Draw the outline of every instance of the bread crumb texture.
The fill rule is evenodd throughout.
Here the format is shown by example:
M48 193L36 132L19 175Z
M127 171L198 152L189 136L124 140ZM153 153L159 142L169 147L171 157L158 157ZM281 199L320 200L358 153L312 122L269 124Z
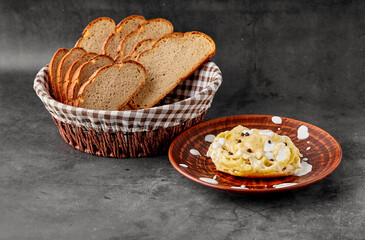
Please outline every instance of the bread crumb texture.
M202 33L194 32L189 32L184 34L180 33L173 33L165 36L158 40L152 49L141 53L137 59L146 69L147 73L146 85L132 98L131 104L137 108L146 108L151 107L154 105L166 95L182 81L196 70L201 64L214 55L215 51L215 44L208 36Z
M103 110L117 110L123 107L138 89L144 84L146 75L145 71L141 65L131 61L126 63L107 66L102 68L91 77L88 84L80 95L80 99L82 99L79 106L90 109Z

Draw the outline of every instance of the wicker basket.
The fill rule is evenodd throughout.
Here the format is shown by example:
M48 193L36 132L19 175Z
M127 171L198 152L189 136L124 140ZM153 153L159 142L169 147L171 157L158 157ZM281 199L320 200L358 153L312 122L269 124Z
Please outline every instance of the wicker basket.
M51 115L59 130L61 136L68 144L76 149L90 154L108 157L126 158L131 157L141 157L158 155L166 153L172 140L183 131L202 121L212 101L215 94L222 82L222 75L218 67L212 62L209 61L204 64L193 74L179 85L156 106L149 109L118 111L104 111L79 108L63 104L54 100L50 94L49 89L48 66L43 67L37 75L34 81L34 90L45 106Z

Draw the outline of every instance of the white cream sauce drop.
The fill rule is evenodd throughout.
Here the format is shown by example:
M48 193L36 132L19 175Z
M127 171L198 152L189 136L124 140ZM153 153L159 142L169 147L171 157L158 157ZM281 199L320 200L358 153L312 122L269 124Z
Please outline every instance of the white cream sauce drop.
M269 137L273 136L274 132L273 132L270 130L263 130L259 132L259 134L264 135L271 136Z
M310 150L311 148L312 147L307 147L306 150Z
M253 133L253 129L247 130L247 129L242 132L244 134L249 133L247 134L252 134Z
M298 163L300 164L300 168L295 170L294 173L295 176L303 176L307 174L312 171L312 165L307 163L308 162L301 162L303 163Z
M223 143L224 145L225 139L226 138L219 138L219 140L218 141L213 143L213 149L222 147Z
M215 135L210 134L205 136L205 141L209 142L213 142L215 138Z
M290 140L290 138L288 136L284 135L282 137L282 141L285 142L286 138Z
M272 159L274 159L274 156L272 152L266 152L265 155L269 160Z
M187 168L189 167L185 164L179 164L179 166L186 168Z
M309 135L308 128L305 126L303 125L299 127L297 131L297 138L300 139L305 139L309 137Z
M275 148L275 143L269 140L268 139L265 143L264 147L264 151L266 152L270 152L274 150Z
M197 156L201 156L200 152L199 151L195 149L191 149L190 152L192 154Z
M293 186L297 184L298 183L281 183L283 184L273 185L274 188L281 188Z
M308 158L304 158L301 160L305 161L308 161Z
M242 186L231 186L231 188L236 189L249 189L244 185L240 185Z
M282 123L282 119L281 118L277 116L273 116L272 118L272 122L276 124L281 124Z
M218 182L214 179L202 177L198 179L200 179L201 180L208 183L214 184L218 184Z
M279 161L282 161L285 157L285 152L286 154L285 148L285 144L282 144L282 148L278 151L277 158L275 158Z

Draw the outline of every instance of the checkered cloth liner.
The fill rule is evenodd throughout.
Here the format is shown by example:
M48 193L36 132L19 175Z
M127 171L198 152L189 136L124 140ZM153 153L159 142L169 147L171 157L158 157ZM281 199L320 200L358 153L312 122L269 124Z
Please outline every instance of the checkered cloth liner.
M54 100L50 95L49 85L48 66L43 67L38 73L34 81L34 90L52 116L56 119L65 123L88 130L93 130L99 132L114 132L121 131L126 133L131 132L140 132L153 130L161 127L166 128L178 125L186 121L194 118L200 115L209 108L215 94L222 82L222 73L214 62L209 61L204 64L188 78L179 85L154 107L147 109L120 111L111 111L93 110L70 106Z

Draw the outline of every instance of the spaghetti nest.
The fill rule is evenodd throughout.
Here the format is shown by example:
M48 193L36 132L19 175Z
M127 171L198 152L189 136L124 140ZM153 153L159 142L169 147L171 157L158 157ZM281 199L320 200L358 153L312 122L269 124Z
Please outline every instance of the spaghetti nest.
M252 178L277 177L295 175L296 171L301 168L300 159L302 155L299 150L294 144L289 137L276 134L270 130L250 129L239 125L230 131L222 132L216 136L206 155L211 158L217 170L226 173L236 176Z

